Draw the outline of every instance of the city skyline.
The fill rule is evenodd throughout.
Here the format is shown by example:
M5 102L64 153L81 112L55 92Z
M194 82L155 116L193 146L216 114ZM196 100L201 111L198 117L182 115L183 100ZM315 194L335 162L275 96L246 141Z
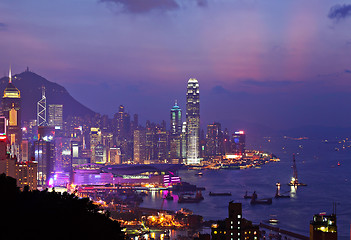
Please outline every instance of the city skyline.
M0 64L2 73L6 76L9 64L17 74L28 66L33 71L66 87L69 92L92 110L111 116L122 103L132 112L136 112L146 119L166 119L165 115L175 98L183 109L186 101L180 98L184 91L181 83L192 76L201 79L203 107L202 118L208 122L217 121L226 126L235 121L244 121L279 129L309 125L350 127L351 116L346 110L347 102L351 101L349 80L351 69L348 59L351 50L350 37L347 30L350 22L349 2L320 1L298 1L277 3L273 1L206 1L165 1L164 5L159 3L139 5L137 1L91 1L81 4L64 1L57 3L36 2L30 4L24 1L1 1L0 6L1 12L0 25L2 57ZM235 106L241 106L240 115L236 114ZM157 104L159 109L146 109ZM116 103L107 106L104 101ZM233 106L232 102L239 103Z

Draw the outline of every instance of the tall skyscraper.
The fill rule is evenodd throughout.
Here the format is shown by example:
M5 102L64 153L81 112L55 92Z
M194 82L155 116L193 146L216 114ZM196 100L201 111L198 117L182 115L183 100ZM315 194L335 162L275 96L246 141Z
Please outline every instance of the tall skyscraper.
M143 129L138 129L134 130L134 163L138 163L143 164L146 159L146 131Z
M181 137L182 131L182 113L180 108L177 104L177 102L175 102L175 104L172 108L170 113L171 113L170 117L171 123L170 145L170 158L173 159L178 159L182 158L182 141Z
M100 129L98 128L92 127L90 130L90 141L91 159L91 163L95 163L97 161L96 157L96 153L95 149L100 143L101 145L102 139L101 134L102 134Z
M47 135L51 134L44 131L45 134L38 134L39 136L39 140L34 143L35 156L35 160L38 164L38 172L37 177L38 185L41 186L47 186L49 182L50 178L52 178L54 171L55 160L54 156L55 152L55 146L54 142L51 141L52 137Z
M245 153L245 143L246 139L244 131L237 131L233 134L232 147L232 153L240 154L241 155Z
M48 120L49 126L53 126L56 128L62 129L63 127L63 105L59 104L49 104L49 108L48 111L49 115Z
M187 159L186 163L190 165L195 164L200 164L199 147L200 125L200 103L199 84L197 79L190 78L187 85L186 104L186 112L187 134Z
M171 134L180 134L182 130L182 113L180 108L177 104L177 100L171 110L171 117Z
M12 76L10 68L9 75L9 81L7 87L5 88L2 100L2 110L3 114L8 121L6 134L8 138L11 145L13 144L20 145L22 137L21 122L21 96L20 91L16 88L12 82Z
M219 123L214 122L213 124L208 124L207 128L206 143L206 155L209 156L214 156L223 154L222 139L221 124Z
M45 89L43 86L42 91L42 97L37 103L37 126L47 126L46 113L46 102Z

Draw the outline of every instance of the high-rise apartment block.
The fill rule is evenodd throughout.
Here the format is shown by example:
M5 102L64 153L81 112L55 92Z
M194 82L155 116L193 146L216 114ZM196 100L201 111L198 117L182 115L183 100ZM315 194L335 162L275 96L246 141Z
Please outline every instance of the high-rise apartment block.
M253 225L252 222L247 220L242 217L242 204L238 203L230 202L228 208L228 218L222 221L218 221L217 223L212 225L211 230L212 239L217 240L224 240L222 239L229 240L259 240L260 236L259 226Z
M336 218L336 214L326 215L325 213L321 213L313 216L313 219L310 223L310 240L337 240L337 231Z

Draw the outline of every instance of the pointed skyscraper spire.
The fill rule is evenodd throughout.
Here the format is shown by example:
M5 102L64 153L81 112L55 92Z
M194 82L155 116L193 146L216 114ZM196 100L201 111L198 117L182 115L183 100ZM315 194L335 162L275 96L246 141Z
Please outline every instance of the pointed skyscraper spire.
M12 76L11 67L10 65L9 72L9 83L12 83Z

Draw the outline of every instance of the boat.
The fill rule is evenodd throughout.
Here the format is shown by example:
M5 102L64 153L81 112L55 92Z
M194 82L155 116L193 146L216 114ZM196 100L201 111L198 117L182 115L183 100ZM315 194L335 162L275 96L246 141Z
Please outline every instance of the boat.
M174 198L170 193L170 191L168 191L167 195L165 197L166 200L173 200Z
M278 220L276 215L270 215L270 219L268 221L269 223L274 225L278 223L280 221Z
M281 185L278 181L276 184L277 188L276 191L275 198L290 198L290 196L288 195L281 195L280 192L280 185Z
M256 199L252 198L250 202L250 204L254 205L257 204L264 204L268 205L272 204L272 198L260 199Z
M194 175L198 176L203 176L203 173L201 172L199 172Z
M275 198L290 198L290 196L288 195L279 195L281 194L277 195L276 193Z
M256 192L254 192L251 199L250 203L251 205L262 204L268 204L266 205L272 204L272 198L261 199L257 199L258 196L257 196Z
M290 186L295 186L293 187L302 186L307 186L307 184L302 183L298 181L297 170L296 165L295 154L293 154L293 176L291 180L288 184Z
M186 196L182 195L179 196L178 203L198 203L204 199L200 191L197 192L195 197Z
M209 192L209 196L231 196L232 195L231 192L217 193Z
M253 195L247 195L247 190L244 196L244 199L252 199ZM255 194L256 194L255 190L254 193Z

